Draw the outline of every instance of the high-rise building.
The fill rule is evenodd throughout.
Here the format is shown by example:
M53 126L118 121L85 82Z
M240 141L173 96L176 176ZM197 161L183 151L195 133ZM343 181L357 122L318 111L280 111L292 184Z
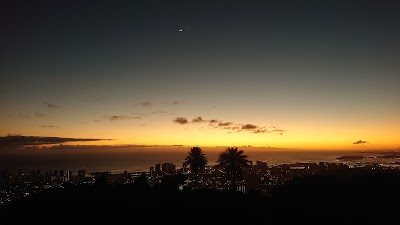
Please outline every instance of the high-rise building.
M130 176L128 172L125 170L124 172L123 179L123 183L129 183L129 176Z
M155 175L161 175L162 174L161 169L161 165L162 164L159 163L155 164Z
M78 173L78 178L77 176L78 182L83 182L85 178L86 174L86 170L79 170Z
M66 171L65 177L64 181L71 181L72 179L72 171L68 171L70 170Z
M162 166L162 170L164 174L172 175L175 174L175 168L176 168L174 164L170 163L163 163Z
M150 167L150 177L154 177L155 175L155 171L154 167Z

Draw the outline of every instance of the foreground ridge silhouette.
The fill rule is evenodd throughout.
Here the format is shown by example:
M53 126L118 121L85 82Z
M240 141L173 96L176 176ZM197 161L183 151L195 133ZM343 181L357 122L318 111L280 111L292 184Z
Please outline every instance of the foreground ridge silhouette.
M316 222L325 218L334 221L368 222L375 221L380 222L389 220L397 216L397 207L390 203L400 201L400 176L398 171L380 171L365 170L348 173L330 173L294 179L286 184L275 189L269 198L252 191L245 194L237 191L219 191L214 189L184 190L180 191L176 188L185 178L180 175L168 176L157 186L150 188L144 180L129 184L113 185L102 182L97 182L93 185L83 184L77 186L43 192L37 195L22 199L4 207L0 210L4 215L13 217L20 214L29 215L39 215L44 212L50 216L63 216L66 212L87 215L93 215L93 213L104 213L103 217L110 218L123 215L134 215L161 221L175 221L177 217L181 219L189 219L195 217L197 221L208 221L211 217L215 221L253 221L264 222L279 221Z

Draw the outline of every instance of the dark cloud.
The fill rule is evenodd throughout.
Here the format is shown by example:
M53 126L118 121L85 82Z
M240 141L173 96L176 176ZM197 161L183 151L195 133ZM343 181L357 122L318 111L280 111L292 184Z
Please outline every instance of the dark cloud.
M286 130L281 129L277 129L269 130L265 127L257 126L259 125L249 124L232 124L228 126L220 126L222 125L226 125L229 123L220 123L219 126L213 128L229 129L234 130L235 130L238 132L250 132L254 134L259 134L276 133L280 133L282 136L285 131Z
M173 122L181 124L187 124L188 122L187 118L182 117L178 117L174 119Z
M220 122L221 121L214 119L212 119L208 122L211 124Z
M258 126L251 124L246 124L242 126L241 129L244 130L253 130L257 128L258 128Z
M260 129L256 129L252 132L256 134L257 133L266 133L267 131L267 130L263 128L258 128Z
M369 142L361 140L359 140L353 143L354 144L364 144L369 143Z
M203 120L202 117L196 117L192 119L192 123L206 122L208 121Z
M145 102L143 102L137 104L143 107L150 108L153 106L153 105L154 104L148 101L143 101Z
M148 125L146 124L142 124L140 125L139 126L143 127Z
M118 120L133 119L143 119L140 117L134 116L118 115L114 115L110 116L107 116L108 119L112 121Z
M234 123L230 122L220 122L219 124L218 122L218 127L230 126Z
M0 89L0 94L6 94L6 91L2 89Z
M55 145L47 147L43 146L42 148L45 149L60 150L72 150L85 152L83 151L88 150L93 153L93 150L100 150L103 152L114 152L117 150L130 150L134 148L138 148L141 149L145 148L160 149L164 150L167 148L171 148L184 147L184 145L86 145L88 144L82 145L74 145L62 144L58 145Z
M192 119L191 123L193 123L208 122L210 127L215 129L219 129L228 130L239 132L250 132L255 134L272 133L276 132L281 134L282 136L285 131L286 130L276 128L275 126L269 126L269 128L273 128L274 129L270 130L265 127L260 126L253 124L239 124L232 122L223 122L223 120L213 119L209 120L203 119L204 118L199 116ZM177 123L184 124L188 123L187 119L183 117L178 117L173 121Z
M42 125L39 127L46 128L56 128L56 126L50 125Z
M49 108L54 109L58 109L63 108L57 105L52 103L45 102L42 104L44 104Z
M102 120L96 119L92 121L96 122L100 122Z
M3 147L18 147L28 145L34 145L55 144L60 144L68 142L83 142L92 141L109 140L113 140L111 139L104 139L82 138L72 138L50 137L28 136L14 135L10 135L6 136L0 137L0 146Z

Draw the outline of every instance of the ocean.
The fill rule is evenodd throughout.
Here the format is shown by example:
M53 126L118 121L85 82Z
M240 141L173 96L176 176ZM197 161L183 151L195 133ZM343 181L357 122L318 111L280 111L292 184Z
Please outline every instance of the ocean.
M30 154L0 154L0 170L6 170L11 172L15 172L19 170L41 170L42 172L53 170L71 170L74 174L79 170L84 169L89 173L107 171L114 173L121 173L125 170L129 172L148 172L151 167L158 163L172 163L176 165L176 168L181 168L188 151L187 149L158 151L142 149L140 150L112 152L108 151L104 152L76 152L72 151L62 152L28 153ZM262 161L266 162L270 165L277 164L288 164L306 162L337 162L345 162L336 159L341 156L356 155L366 156L362 162L377 161L391 165L396 159L381 159L375 158L382 153L371 151L290 151L268 150L244 150L249 159L254 163L257 161ZM217 164L218 155L222 151L204 151L208 160L208 165L213 165Z

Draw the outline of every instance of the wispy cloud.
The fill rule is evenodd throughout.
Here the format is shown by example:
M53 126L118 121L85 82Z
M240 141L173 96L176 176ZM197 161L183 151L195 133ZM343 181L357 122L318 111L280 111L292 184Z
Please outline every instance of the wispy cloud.
M34 112L33 114L23 114L25 113L11 114L7 116L10 117L14 117L25 118L23 119L28 118L42 118L47 117L47 115L43 113Z
M363 144L370 143L368 141L360 140L357 141L352 143L355 144Z
M26 118L30 118L31 116L27 114L21 113L17 113L19 114L11 114L7 116L9 117L13 117Z
M145 102L141 102L137 104L135 104L146 108L151 108L153 105L153 103L148 101L143 101Z
M59 109L63 107L60 106L52 103L44 102L42 103L45 104L48 108L55 109Z
M285 131L286 133L286 130L280 129L275 129L270 132L276 132L281 134L282 136Z
M118 120L133 119L142 119L141 117L135 116L118 115L117 115L113 115L109 116L106 116L109 120L114 121Z
M153 114L164 114L169 112L163 111L154 111L150 113Z
M43 113L34 112L33 116L37 118L40 118L47 117L47 115Z
M178 117L174 119L173 122L180 124L187 124L188 122L187 118L182 117Z
M174 101L173 101L169 104L176 105L181 104L184 102L182 101L176 100Z
M144 113L134 112L130 114L137 116L143 116L147 114Z
M261 133L280 133L278 134L283 135L284 132L286 132L286 130L280 129L274 129L270 130L264 127L257 127L256 129L252 129L252 133L256 133L254 134Z
M46 128L56 128L56 126L50 125L42 125L39 127Z

